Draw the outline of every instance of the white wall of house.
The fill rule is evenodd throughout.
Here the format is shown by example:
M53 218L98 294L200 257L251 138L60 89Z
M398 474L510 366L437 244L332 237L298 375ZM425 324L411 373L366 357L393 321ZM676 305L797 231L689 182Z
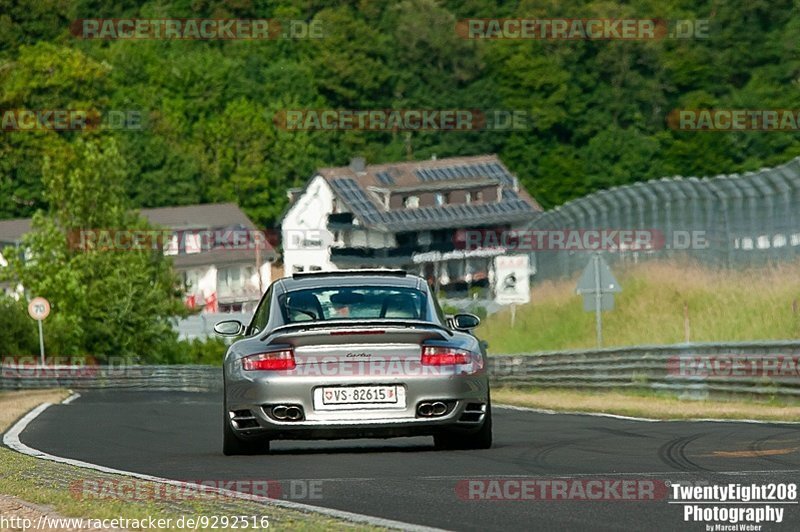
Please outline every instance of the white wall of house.
M396 246L396 240L393 233L380 232L372 230L363 230L359 229L350 231L348 236L345 240L347 247L383 248Z
M318 175L313 178L303 193L296 200L287 212L282 221L282 237L284 268L286 276L298 271L308 272L318 268L322 270L336 270L337 268L330 260L330 247L334 236L327 230L327 217L333 211L334 193L323 177Z
M15 288L11 283L2 283L0 286L0 291L6 295L18 301L24 294L24 288L22 284L17 284ZM8 266L8 261L4 258L2 253L0 253L0 268L4 268Z
M201 306L210 295L216 293L218 299L234 296L238 294L252 293L260 295L264 293L272 281L270 262L264 262L261 267L261 290L258 294L259 280L254 265L249 276L246 271L247 265L237 264L218 268L214 265L208 265L184 270L185 279L190 283L186 293L187 296L195 295L196 305ZM219 272L226 268L235 268L239 270L239 283L234 286L219 286Z

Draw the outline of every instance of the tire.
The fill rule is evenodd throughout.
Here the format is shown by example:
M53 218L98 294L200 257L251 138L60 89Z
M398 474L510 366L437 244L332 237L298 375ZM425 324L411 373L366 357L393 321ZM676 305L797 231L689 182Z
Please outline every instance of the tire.
M464 434L465 433L446 432L435 434L434 437L435 448L442 450L465 450L488 449L492 447L492 423L491 402L488 401L484 421L481 427L477 432Z
M225 456L246 455L255 455L269 452L270 441L266 439L243 440L238 437L233 430L228 419L226 420L227 410L223 412L223 453Z

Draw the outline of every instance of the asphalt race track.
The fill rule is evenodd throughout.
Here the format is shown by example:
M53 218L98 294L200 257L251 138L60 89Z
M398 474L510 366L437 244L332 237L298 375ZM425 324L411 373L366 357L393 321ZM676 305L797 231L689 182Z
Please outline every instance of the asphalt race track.
M108 392L87 392L71 404L53 406L42 413L21 435L22 443L48 453L123 470L180 480L266 479L287 483L294 479L321 479L321 499L300 502L421 525L454 530L706 530L704 522L684 522L682 504L670 504L666 498L642 502L613 500L547 501L465 500L458 488L467 479L648 479L673 482L762 484L800 481L800 425L697 422L648 422L584 415L551 415L495 407L495 446L489 451L434 451L431 438L378 440L298 441L275 443L272 455L225 457L221 454L221 397L210 393ZM783 524L767 524L761 530L797 530L800 518L797 505L783 505Z

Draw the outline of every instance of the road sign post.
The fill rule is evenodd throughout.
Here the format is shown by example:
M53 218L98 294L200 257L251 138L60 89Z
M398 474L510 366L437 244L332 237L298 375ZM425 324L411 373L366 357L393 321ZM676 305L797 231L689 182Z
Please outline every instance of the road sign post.
M36 297L29 302L28 309L30 317L38 322L39 341L40 349L40 362L43 367L45 364L45 355L43 335L43 327L42 322L49 315L51 308L48 300L42 297Z
M598 347L602 347L603 342L602 319L602 310L613 310L614 302L613 294L621 291L621 287L611 272L608 266L599 253L595 253L587 265L578 283L576 292L584 297L584 310L595 312L596 335Z
M503 255L495 257L495 302L504 305L510 305L511 327L515 326L517 304L527 304L530 300L530 259L528 255Z
M598 347L602 346L602 307L601 309L602 301L602 293L600 281L599 254L596 254L592 257L594 265L594 274L595 282L594 286L595 292L595 308L596 334Z

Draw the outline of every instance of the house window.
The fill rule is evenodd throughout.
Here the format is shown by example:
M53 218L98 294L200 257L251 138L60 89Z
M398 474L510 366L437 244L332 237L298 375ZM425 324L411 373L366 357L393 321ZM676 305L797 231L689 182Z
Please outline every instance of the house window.
M436 206L441 206L446 204L449 203L449 194L447 193L443 193L437 192L435 195L435 202Z
M179 248L178 235L175 233L173 233L164 247L164 255L177 255L179 252Z
M196 292L199 286L199 282L200 276L197 270L187 270L181 272L182 281L185 289L188 294L192 294Z
M201 252L201 239L200 234L192 233L184 233L184 249L186 254L192 254Z
M404 207L407 208L417 208L419 205L419 197L414 195L410 196L408 196L404 197L403 202Z
M466 204L470 204L472 201L472 196L471 192L467 191L466 193L465 191L465 202Z
M245 281L244 277L242 275L242 267L232 267L230 268L222 268L217 271L217 291L221 293L228 293L240 291L244 287Z
M302 273L304 270L304 266L294 265L292 269L293 271L293 273Z
M483 201L483 191L477 191L475 194L475 201L480 203L481 202Z
M319 266L317 266L313 265L309 267L309 271L320 271L323 269Z

